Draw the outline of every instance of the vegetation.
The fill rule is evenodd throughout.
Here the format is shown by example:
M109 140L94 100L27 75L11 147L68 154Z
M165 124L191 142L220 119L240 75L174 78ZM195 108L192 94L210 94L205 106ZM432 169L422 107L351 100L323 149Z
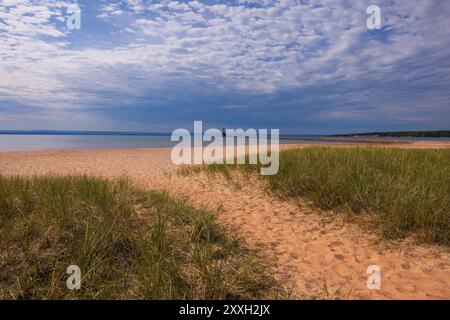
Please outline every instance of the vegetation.
M256 259L254 254L241 246L238 240L230 238L225 229L218 224L214 213L193 208L187 205L185 200L170 198L166 193L141 191L133 188L127 180L108 181L86 176L46 177L0 177L0 299L234 299L273 298L277 295L276 284L269 276L265 265ZM66 286L68 265L78 265L82 271L81 290L69 290Z
M335 135L340 137L345 136L367 136L390 137L450 137L450 130L441 130L437 131L410 131L388 132L383 132L361 133L354 133L346 135Z
M362 217L364 213L369 215L371 223L387 238L397 238L412 235L422 240L450 245L450 150L411 150L387 148L350 148L310 147L308 148L287 150L280 153L280 168L277 175L263 177L268 180L271 191L284 198L294 198L301 197L312 201L314 205L321 209L348 213L353 218ZM213 164L204 169L211 173L219 172L230 178L230 171L238 167L246 173L255 169L255 166L245 165L223 165ZM188 174L188 169L184 169L184 174Z

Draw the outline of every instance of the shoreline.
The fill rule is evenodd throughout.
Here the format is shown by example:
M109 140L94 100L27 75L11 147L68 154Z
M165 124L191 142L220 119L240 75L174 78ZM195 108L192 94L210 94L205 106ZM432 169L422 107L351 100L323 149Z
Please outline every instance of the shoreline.
M279 143L280 151L287 148L306 147L383 147L421 149L431 149L450 148L450 141L432 141L428 140L412 141L392 140L388 141L378 140L363 140L355 142L353 140L345 139L323 138L300 138L302 139L293 138L288 140L331 142L338 142L336 143ZM91 152L114 151L125 151L162 150L172 149L172 146L165 146L163 147L123 147L101 148L61 149L26 150L0 150L0 154L18 154L59 153L72 153L77 152L82 153Z
M414 142L417 140L391 140L385 139L387 140L377 139L366 139L344 138L334 138L330 137L318 138L312 138L290 137L283 137L283 138L279 140L311 141L332 142L345 142L357 144L363 143L378 144L404 144L402 143L409 144Z

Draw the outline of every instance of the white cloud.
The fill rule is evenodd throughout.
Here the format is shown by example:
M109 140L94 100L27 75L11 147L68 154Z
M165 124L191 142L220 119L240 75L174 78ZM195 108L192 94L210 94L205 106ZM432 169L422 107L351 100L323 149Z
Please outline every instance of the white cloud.
M438 1L403 1L395 3L382 1L383 22L391 25L391 31L386 31L385 40L368 36L365 23L368 1L353 2L328 0L303 2L294 0L268 1L239 1L233 4L207 4L197 1L188 2L127 0L123 2L109 3L100 8L97 16L133 34L134 38L125 45L110 44L99 48L69 46L70 36L60 23L64 20L65 8L72 2L54 1L22 1L2 1L0 8L0 58L0 95L16 101L59 109L74 108L93 105L107 104L110 99L101 92L115 92L124 96L137 97L163 92L172 83L202 83L219 91L244 90L251 92L271 92L313 85L324 81L354 79L379 70L389 71L397 64L426 50L448 52L450 39L448 35L450 4ZM127 20L113 20L122 19L126 11Z

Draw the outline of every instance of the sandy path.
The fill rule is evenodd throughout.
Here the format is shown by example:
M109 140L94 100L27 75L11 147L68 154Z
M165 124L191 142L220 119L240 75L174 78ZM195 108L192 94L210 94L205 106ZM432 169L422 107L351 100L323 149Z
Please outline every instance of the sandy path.
M176 167L171 164L170 149L150 149L50 152L20 152L0 153L0 174L6 175L11 174L29 175L38 174L92 174L111 178L125 175L144 187L166 189L171 193L188 195L193 203L207 206L213 209L221 207L220 219L226 223L251 246L261 248L261 254L273 262L275 276L288 288L293 288L293 297L392 298L410 299L427 298L441 298L450 299L450 253L444 249L432 246L397 245L385 243L376 243L376 237L351 224L344 222L340 217L326 218L321 214L311 211L304 203L296 204L279 200L266 194L260 180L241 181L241 188L231 185L219 177L209 179L204 173L183 178L176 174ZM368 290L366 284L368 276L366 270L369 265L378 265L381 270L381 290Z

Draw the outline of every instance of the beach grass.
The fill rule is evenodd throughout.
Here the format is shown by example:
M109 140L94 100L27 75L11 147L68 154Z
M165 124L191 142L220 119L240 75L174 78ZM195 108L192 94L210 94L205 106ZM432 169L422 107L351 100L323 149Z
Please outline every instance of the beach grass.
M285 199L303 198L316 207L324 211L345 213L351 218L369 217L369 224L385 238L395 239L410 236L425 242L450 245L450 149L430 149L426 150L367 147L350 148L328 147L308 147L306 148L285 150L280 153L280 166L278 174L264 177L268 182L271 192ZM210 174L219 173L229 178L233 170L238 169L246 174L258 169L259 165L227 165L213 164L203 168ZM185 169L183 174L195 173L198 169Z
M269 276L267 265L216 221L216 213L189 206L185 199L170 197L164 192L138 190L126 178L112 181L86 176L0 177L0 299L249 299L272 298L279 296L278 284ZM69 276L66 272L69 265L78 265L81 271L81 289L69 290L65 284Z

